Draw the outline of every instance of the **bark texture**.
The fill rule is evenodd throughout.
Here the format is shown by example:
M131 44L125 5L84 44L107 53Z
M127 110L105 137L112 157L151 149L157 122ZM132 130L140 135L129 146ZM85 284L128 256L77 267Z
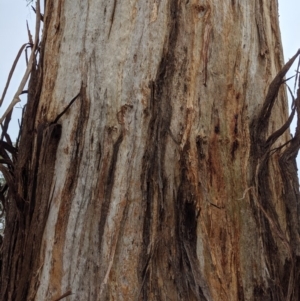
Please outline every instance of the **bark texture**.
M65 300L265 300L299 300L300 263L299 224L299 191L295 160L300 134L284 147L278 148L289 140L288 124L278 132L288 119L286 95L283 90L278 91L284 72L280 73L267 94L269 85L283 64L276 0L258 0L252 1L228 0L96 1L63 0L46 2L40 60L37 69L33 70L15 174L16 189L19 197L10 203L7 213L7 225L2 253L1 300L58 300L62 295L72 293Z

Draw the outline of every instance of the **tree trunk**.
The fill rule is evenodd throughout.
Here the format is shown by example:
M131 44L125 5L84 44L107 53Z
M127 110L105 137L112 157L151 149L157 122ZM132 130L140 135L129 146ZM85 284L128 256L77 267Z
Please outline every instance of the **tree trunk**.
M289 140L288 125L276 132L288 119L286 94L282 88L276 95L286 69L280 73L269 89L270 83L282 66L283 61L278 20L277 0L234 1L220 0L83 1L47 1L39 64L32 72L28 102L24 116L17 162L14 174L16 184L6 211L7 222L2 253L1 300L57 300L63 296L70 300L300 300L299 189L295 162L300 134L284 147L280 147Z

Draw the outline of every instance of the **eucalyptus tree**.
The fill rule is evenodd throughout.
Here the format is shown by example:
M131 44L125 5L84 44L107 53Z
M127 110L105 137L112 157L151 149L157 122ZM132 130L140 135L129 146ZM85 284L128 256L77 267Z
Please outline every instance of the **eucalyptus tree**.
M63 297L74 300L299 300L300 263L299 224L299 193L295 159L299 145L299 126L292 140L288 129L291 119L299 110L299 97L293 102L292 114L289 118L286 93L281 85L286 72L299 53L284 67L278 19L278 0L237 1L233 0L91 1L66 0L46 2L41 43L35 42L38 61L32 64L27 107L24 113L21 135L6 212L7 223L2 251L1 300L58 300Z

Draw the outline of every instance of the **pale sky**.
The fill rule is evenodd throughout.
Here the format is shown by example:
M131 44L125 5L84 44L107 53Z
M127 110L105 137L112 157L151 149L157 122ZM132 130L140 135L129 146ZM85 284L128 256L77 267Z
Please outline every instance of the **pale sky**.
M30 6L28 6L26 0L0 0L0 39L1 43L0 50L0 98L11 67L16 56L22 44L26 43L28 39L26 27L26 20L28 21L32 34L34 34L35 22L35 15ZM299 34L300 26L300 20L299 16L300 8L300 0L279 0L279 8L280 22L284 52L285 61L294 55L300 46ZM25 70L25 59L22 55L12 79L9 90L5 98L7 104L10 102L20 82ZM27 95L21 96L22 101L14 110L14 119L20 118L21 111L20 107L24 105ZM18 126L12 126L12 121L9 131L14 141L17 134ZM0 107L0 114L1 116L6 107Z

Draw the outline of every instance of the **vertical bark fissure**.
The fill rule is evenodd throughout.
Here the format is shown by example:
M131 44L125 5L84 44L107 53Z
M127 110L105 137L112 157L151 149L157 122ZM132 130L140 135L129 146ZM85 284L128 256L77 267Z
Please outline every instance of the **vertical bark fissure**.
M153 276L157 274L153 271L158 268L155 264L155 257L157 249L161 249L164 246L160 243L162 238L160 231L163 226L164 200L163 188L163 183L165 176L162 166L166 147L166 140L169 130L172 113L172 99L168 96L172 94L168 91L172 86L175 64L175 46L177 41L178 29L178 19L180 16L179 6L177 0L172 0L169 4L169 25L170 31L167 43L164 48L164 53L159 66L155 80L150 84L151 90L150 98L151 118L149 125L147 137L148 145L144 148L146 149L142 163L144 171L142 175L141 188L147 194L143 196L146 210L144 220L143 235L144 249L141 255L141 268L140 275L141 289L140 300L145 300L149 298L149 293L154 290L159 297L160 293L158 288L157 281ZM148 258L146 262L144 266L145 258Z
M183 292L183 297L187 298L189 295L189 289L191 289L196 299L206 301L211 299L209 288L205 282L204 278L199 269L199 264L197 256L197 228L198 210L196 206L197 202L197 192L189 178L188 172L189 168L189 157L188 155L190 146L187 142L181 153L181 157L180 159L182 171L182 176L178 190L176 203L177 237L176 246L179 258L178 259L183 269L184 273L180 273L176 274L177 284ZM183 284L187 284L185 288Z
M110 158L110 164L109 168L107 172L107 178L106 183L104 186L103 199L101 207L101 210L99 226L99 239L100 243L99 246L99 250L101 250L103 235L107 218L109 207L109 205L111 201L111 195L114 181L116 165L117 163L117 157L119 152L120 146L123 140L123 133L121 133L118 138L117 140L112 147L112 154ZM107 158L103 158L104 161Z
M55 227L55 234L54 238L56 242L52 250L54 254L59 254L52 263L50 281L50 289L48 289L48 293L51 297L55 291L55 295L61 295L62 293L59 283L61 283L63 276L63 257L64 249L67 248L66 244L66 240L71 238L66 235L71 212L72 203L80 177L80 166L83 154L84 140L85 132L89 115L89 99L87 95L86 87L85 83L82 83L79 95L80 99L79 98L78 116L71 135L73 145L72 160L70 161L70 165L66 174L66 179L62 189L61 196L59 203L60 208ZM69 270L68 279L69 277L69 283L72 283L72 279L71 270ZM72 248L70 257L73 256L75 252L75 248ZM79 217L77 215L75 224L77 226ZM73 241L75 236L73 235Z
M108 172L106 184L104 190L104 197L101 209L101 213L100 217L101 217L99 224L99 237L100 241L99 246L99 250L102 250L103 240L105 239L104 235L105 228L105 224L106 224L109 211L109 207L111 202L111 196L114 182L117 160L118 155L120 148L120 146L123 140L123 132L121 132L117 140L114 144L112 148L112 153L110 161L110 166ZM101 276L100 283L102 283L101 293L102 293L107 281L111 267L112 262L102 271ZM113 248L115 248L118 237L118 234L114 239ZM101 256L106 255L101 252ZM112 249L112 253L116 252ZM110 259L113 260L113 258Z
M167 45L165 47L164 54L159 67L155 81L149 85L151 89L150 101L151 109L151 117L147 138L148 143L144 157L143 166L145 171L142 176L142 191L146 191L144 198L146 211L144 221L144 250L141 256L141 261L148 257L146 264L141 265L140 279L142 287L140 298L146 300L151 292L157 294L158 299L163 298L163 292L159 288L157 274L158 266L162 256L169 253L168 248L175 250L170 261L169 272L174 275L174 284L177 291L174 295L181 299L189 298L189 300L210 300L209 292L199 271L196 249L196 237L197 215L196 202L190 194L187 198L184 191L195 190L188 181L187 176L183 171L187 168L185 155L188 150L188 142L181 152L181 158L180 163L183 174L176 197L172 201L176 223L167 227L175 229L175 237L171 239L164 236L166 232L162 230L168 226L164 225L165 217L165 210L171 210L165 202L165 188L168 182L164 170L164 158L166 150L166 140L168 135L172 114L172 108L171 89L173 85L173 76L175 72L177 58L175 52L179 30L179 22L181 14L181 9L177 1L170 1L170 32ZM168 270L158 273L164 275ZM164 245L163 240L169 241Z
M110 36L110 35L114 20L115 12L117 4L117 0L113 0L113 4L112 11L110 19L110 23L108 35L108 40Z

